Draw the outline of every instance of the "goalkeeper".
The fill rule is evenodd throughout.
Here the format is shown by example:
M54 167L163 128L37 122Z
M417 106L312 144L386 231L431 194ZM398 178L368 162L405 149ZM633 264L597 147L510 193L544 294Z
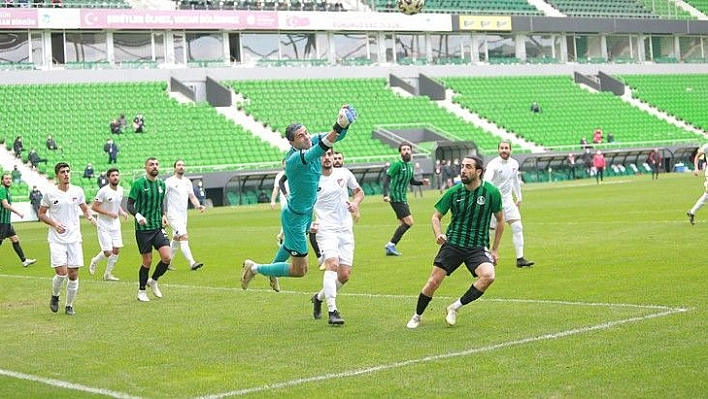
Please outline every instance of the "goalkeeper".
M286 129L285 136L292 147L285 156L285 173L288 177L290 193L287 206L281 211L281 222L285 238L283 244L279 248L271 264L259 264L249 259L244 260L241 282L244 291L257 273L269 277L271 289L280 291L278 277L302 277L307 273L308 263L308 248L306 235L311 222L321 171L321 157L336 142L345 138L349 124L354 122L357 116L355 108L345 104L339 111L337 120L328 134L310 135L306 127L298 123L292 123ZM286 262L292 256L291 265Z

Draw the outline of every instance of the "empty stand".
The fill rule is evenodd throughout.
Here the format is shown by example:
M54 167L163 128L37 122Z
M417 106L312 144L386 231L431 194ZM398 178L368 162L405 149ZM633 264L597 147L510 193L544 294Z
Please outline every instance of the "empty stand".
M548 148L559 147L577 147L582 135L592 144L592 131L598 127L604 131L605 136L612 131L618 144L625 145L629 143L650 145L688 140L695 140L696 136L625 103L619 98L609 93L592 93L580 88L570 77L561 76L535 77L467 78L445 78L440 80L457 93L454 100L471 111L528 140ZM543 112L537 113L530 112L530 104L537 100Z

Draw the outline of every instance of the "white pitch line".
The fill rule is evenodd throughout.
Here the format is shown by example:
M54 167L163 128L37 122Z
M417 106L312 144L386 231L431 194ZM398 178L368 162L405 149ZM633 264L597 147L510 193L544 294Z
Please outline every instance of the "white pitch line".
M671 309L663 312L603 323L597 325L562 331L557 333L551 333L477 348L473 348L463 351L429 356L421 358L381 365L362 369L358 369L312 377L296 379L273 384L270 384L199 397L196 399L219 399L232 396L241 396L257 392L270 391L312 382L319 382L334 379L340 379L405 367L412 365L489 352L510 347L543 341L552 340L594 331L607 329L616 326L634 322L638 322L650 319L687 311L686 309Z
M675 308L665 305L643 304L615 303L585 302L554 300L521 299L507 298L483 298L476 301L481 302L504 302L515 303L548 304L576 306L620 308L630 308L685 311L690 309L684 308ZM337 295L344 296L369 298L400 299L416 299L418 295L387 294L344 292ZM221 287L199 286L164 283L162 287L168 287L183 289L191 289L205 291L223 291L244 292L240 287ZM275 295L311 295L311 292L306 292L283 290L278 293L273 293L271 289L249 289L250 292L263 293L269 293ZM18 275L10 275L0 274L0 278L37 279L51 281L51 277L30 276ZM105 283L112 285L134 285L136 282L125 281ZM95 282L104 285L103 281L87 278L81 281L88 283ZM436 296L437 299L455 299L458 297L440 296Z
M0 375L4 375L10 377L18 379L32 381L42 383L48 385L71 390L80 391L122 399L140 399L140 397L120 392L105 389L90 387L83 385L60 380L42 377L8 370L0 369Z

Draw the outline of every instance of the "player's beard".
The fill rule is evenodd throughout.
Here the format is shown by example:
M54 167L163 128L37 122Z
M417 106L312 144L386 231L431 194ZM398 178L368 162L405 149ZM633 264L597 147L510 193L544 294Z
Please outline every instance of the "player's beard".
M149 172L149 173L151 176L156 177L159 175L159 171L156 169L154 169Z
M408 153L404 153L406 154L402 154L401 157L404 162L409 162L411 160L412 156L412 154Z

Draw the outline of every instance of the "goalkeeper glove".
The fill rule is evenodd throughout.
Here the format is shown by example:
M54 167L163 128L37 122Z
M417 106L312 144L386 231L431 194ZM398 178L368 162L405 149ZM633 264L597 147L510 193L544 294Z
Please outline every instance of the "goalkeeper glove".
M356 120L357 114L356 110L350 105L344 105L340 110L338 115L337 122L333 126L333 130L339 133L348 128L348 126Z

